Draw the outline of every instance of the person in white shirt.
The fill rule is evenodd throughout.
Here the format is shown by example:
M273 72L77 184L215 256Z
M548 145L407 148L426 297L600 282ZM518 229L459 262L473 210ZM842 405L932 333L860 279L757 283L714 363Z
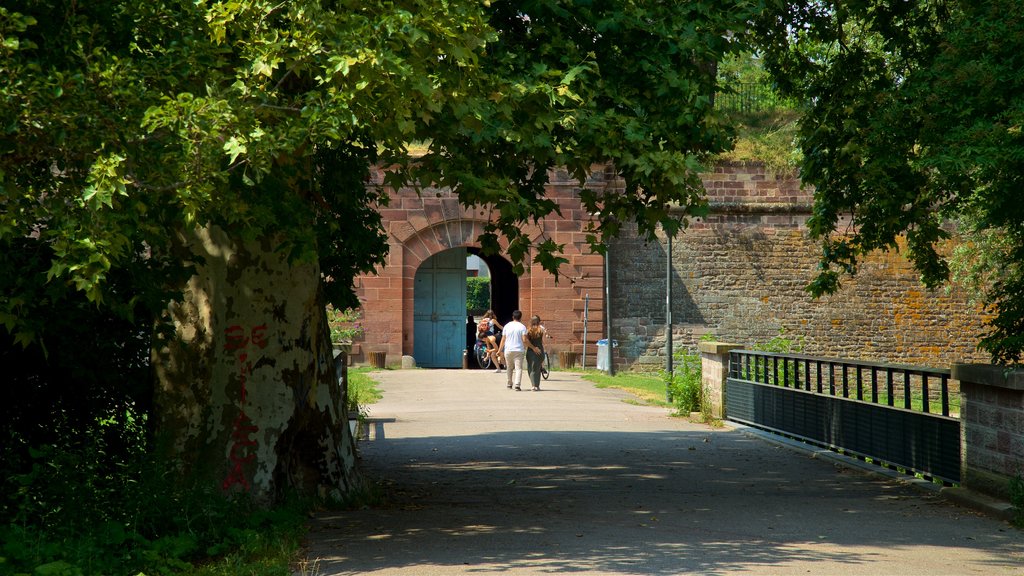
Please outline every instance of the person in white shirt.
M520 322L523 314L519 309L512 312L512 320L504 326L498 349L499 358L504 357L504 362L506 366L507 384L508 389L521 390L521 383L525 359L525 353L527 346L526 339L527 329L525 325Z

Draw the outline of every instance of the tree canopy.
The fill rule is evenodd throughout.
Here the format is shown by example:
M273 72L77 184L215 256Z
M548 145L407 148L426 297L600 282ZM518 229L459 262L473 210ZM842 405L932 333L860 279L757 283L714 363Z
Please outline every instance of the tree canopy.
M972 280L993 320L980 345L998 362L1017 363L1024 348L1024 206L1020 203L1024 163L1024 59L1024 4L1010 0L979 2L945 0L823 2L813 1L775 2L754 22L768 66L781 89L808 104L799 135L803 153L802 180L816 187L814 214L809 223L811 234L822 241L821 269L809 288L814 295L837 291L843 275L854 274L864 255L876 249L898 248L901 237L906 239L906 254L928 286L936 286L950 278L950 262L940 246L954 232L948 223L956 221L966 242L957 261L966 263L958 276Z
M753 6L741 0L723 3L480 1L428 2L105 0L87 3L16 0L0 7L0 66L4 70L0 172L0 243L6 249L22 243L35 259L34 273L12 278L15 258L0 258L6 283L0 321L24 343L48 330L37 311L78 294L124 315L160 311L185 273L175 231L214 223L249 238L281 231L282 249L299 258L320 258L333 304L352 305L351 278L381 262L387 248L375 209L387 195L365 185L370 165L389 165L388 184L450 185L465 205L494 204L500 214L481 239L485 251L496 251L501 235L516 266L531 258L557 270L559 246L546 241L532 247L521 226L557 209L542 193L548 167L565 166L583 181L594 162L612 162L627 180L627 194L606 196L584 191L584 202L596 214L594 245L631 219L649 234L660 224L675 232L681 221L668 212L673 203L700 212L699 158L727 147L729 132L713 111L714 62L733 49ZM407 152L410 142L425 142L427 154L413 161Z

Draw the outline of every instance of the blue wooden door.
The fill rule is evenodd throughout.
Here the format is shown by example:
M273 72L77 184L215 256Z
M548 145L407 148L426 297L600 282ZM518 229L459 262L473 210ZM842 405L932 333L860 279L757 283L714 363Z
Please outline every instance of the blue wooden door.
M462 249L452 249L435 255L424 261L416 272L414 284L414 355L417 365L425 367L452 368L462 367L462 354L465 349L466 329L466 251Z

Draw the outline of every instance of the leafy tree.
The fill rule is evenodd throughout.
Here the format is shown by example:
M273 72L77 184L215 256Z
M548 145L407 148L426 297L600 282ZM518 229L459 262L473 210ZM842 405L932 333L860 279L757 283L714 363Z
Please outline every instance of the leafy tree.
M85 300L121 318L158 322L153 348L159 423L186 475L223 478L227 445L236 465L225 482L271 498L287 487L346 489L353 460L347 428L332 407L340 405L327 355L325 300L342 309L354 304L350 280L384 260L386 245L376 208L386 202L385 190L366 186L372 166L386 166L386 185L450 185L465 205L495 205L499 215L480 238L484 252L495 252L502 236L517 269L529 258L557 271L561 247L546 239L533 246L522 227L558 210L543 194L549 168L565 167L584 184L594 163L611 162L626 180L625 192L582 191L586 209L597 214L591 238L595 246L631 219L648 235L660 226L673 233L684 223L668 211L676 204L687 214L701 214L700 158L728 147L730 132L712 107L716 61L735 49L755 5L741 0L724 2L392 1L301 0L296 2L183 0L98 0L94 2L15 0L0 7L0 66L4 71L0 168L0 254L16 249L39 264L30 275L18 278L15 259L1 259L4 277L15 278L0 303L0 321L20 344L34 346L60 325L46 324L40 310ZM411 160L408 142L426 142L426 155Z
M490 277L467 277L467 294L466 301L467 313L477 313L488 310L491 305L491 290Z
M765 58L779 86L810 105L799 132L803 152L802 179L816 187L814 215L808 223L813 236L822 240L821 270L809 288L816 295L837 291L843 275L856 273L859 262L870 250L898 248L898 239L906 238L906 253L927 286L934 287L951 277L949 263L938 247L953 233L948 223L957 219L968 242L975 240L984 256L969 258L971 265L959 276L979 279L984 303L994 319L980 345L998 362L1018 363L1024 346L1024 205L1019 201L1024 162L1021 127L1024 116L1024 4L1010 0L975 2L948 0L916 0L900 3L860 0L852 2L775 2L755 21ZM851 215L849 226L841 217Z

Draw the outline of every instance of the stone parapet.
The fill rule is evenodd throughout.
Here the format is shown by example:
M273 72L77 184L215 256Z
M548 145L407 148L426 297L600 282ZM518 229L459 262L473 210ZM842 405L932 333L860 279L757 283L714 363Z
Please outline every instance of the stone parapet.
M743 348L738 344L702 341L697 345L701 355L702 377L702 400L711 416L721 419L726 417L725 408L725 399L726 381L729 371L729 354L731 350Z
M955 364L952 370L952 378L960 381L962 400L961 412L962 424L961 440L962 448L962 483L965 487L1008 500L1010 480L1024 473L1024 370L992 365L970 364Z

